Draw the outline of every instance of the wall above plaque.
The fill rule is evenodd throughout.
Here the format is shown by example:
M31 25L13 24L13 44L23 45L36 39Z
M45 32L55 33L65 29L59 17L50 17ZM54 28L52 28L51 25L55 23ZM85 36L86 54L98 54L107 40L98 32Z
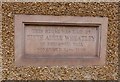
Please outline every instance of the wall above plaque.
M86 66L89 65L103 65L105 64L105 60L107 40L107 35L108 19L105 17L90 17L62 16L58 16L38 15L15 15L15 64L18 66L58 66L71 65L75 66L82 65Z

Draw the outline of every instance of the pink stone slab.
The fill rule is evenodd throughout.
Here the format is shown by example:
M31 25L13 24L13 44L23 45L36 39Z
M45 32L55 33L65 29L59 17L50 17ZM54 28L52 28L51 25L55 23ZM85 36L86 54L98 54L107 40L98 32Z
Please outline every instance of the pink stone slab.
M81 65L85 66L92 65L104 65L105 63L106 50L107 40L107 35L108 19L105 17L85 17L65 16L58 16L38 15L15 15L15 65L18 66L62 66L69 65L76 66Z

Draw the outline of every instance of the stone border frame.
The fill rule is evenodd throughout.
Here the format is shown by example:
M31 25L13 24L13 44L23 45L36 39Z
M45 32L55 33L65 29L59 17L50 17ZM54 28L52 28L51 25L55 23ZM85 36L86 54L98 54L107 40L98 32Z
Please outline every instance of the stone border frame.
M108 18L104 17L83 17L67 16L57 16L41 15L15 15L15 46L15 64L18 66L36 66L51 66L58 65L56 66L69 65L99 65L103 65L105 64L106 48L107 32L108 22ZM48 59L44 58L33 58L23 59L25 58L21 56L24 55L24 36L24 32L25 24L39 24L37 23L43 24L41 23L48 24L55 24L62 25L60 24L67 25L80 25L82 24L84 26L88 25L89 26L97 26L98 28L99 33L98 34L99 38L98 45L98 52L99 56L94 58L63 58L55 58L54 60L49 58L49 59L49 61L45 61L48 60ZM60 62L62 63L59 63Z

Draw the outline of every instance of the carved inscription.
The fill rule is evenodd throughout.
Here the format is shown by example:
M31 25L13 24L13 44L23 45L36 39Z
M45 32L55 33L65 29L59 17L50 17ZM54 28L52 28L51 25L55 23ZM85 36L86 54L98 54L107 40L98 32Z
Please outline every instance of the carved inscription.
M78 55L82 57L88 57L95 56L97 52L97 47L98 29L95 27L80 27L62 26L25 26L25 54L33 56L41 56L45 57L50 56L62 56L66 57Z

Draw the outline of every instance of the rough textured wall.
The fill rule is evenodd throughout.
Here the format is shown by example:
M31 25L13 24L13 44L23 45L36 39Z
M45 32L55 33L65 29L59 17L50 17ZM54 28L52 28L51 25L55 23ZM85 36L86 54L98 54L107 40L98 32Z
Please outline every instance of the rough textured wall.
M118 29L118 38L119 36L118 41L118 51L119 63L119 68L118 71L119 69L118 73L119 77L118 76L120 82L120 36L119 38L120 34L120 1L118 4L119 9L118 7L118 18L119 22Z
M120 0L2 0L0 1L7 2L119 2Z
M2 31L1 33L2 25L2 2L0 0L0 82L2 79L2 55L1 57L2 53L2 47L1 43L2 39L1 37Z
M0 0L0 79L3 79L2 78L2 55L1 57L2 53L2 49L1 40L2 40L1 36L1 32L2 24L1 26L2 22L1 24L2 18L2 12L1 14L2 10L2 4ZM1 81L2 80L0 80L0 81Z
M38 3L31 2L27 3L17 3L14 2L10 3L3 3L2 8L3 8L2 17L2 45L3 53L2 51L3 63L3 68L2 75L3 79L8 80L31 80L29 79L36 80L59 80L63 79L66 80L70 80L74 79L81 80L91 79L100 80L114 80L118 79L118 14L118 4L116 3L59 3L61 2L55 3L42 3L44 2ZM14 15L17 14L30 14L49 15L58 15L77 16L89 16L96 17L94 16L104 17L108 17L109 21L108 30L107 36L108 34L107 41L107 48L106 65L102 66L89 66L85 67L81 66L73 67L68 66L62 67L17 67L14 64Z

